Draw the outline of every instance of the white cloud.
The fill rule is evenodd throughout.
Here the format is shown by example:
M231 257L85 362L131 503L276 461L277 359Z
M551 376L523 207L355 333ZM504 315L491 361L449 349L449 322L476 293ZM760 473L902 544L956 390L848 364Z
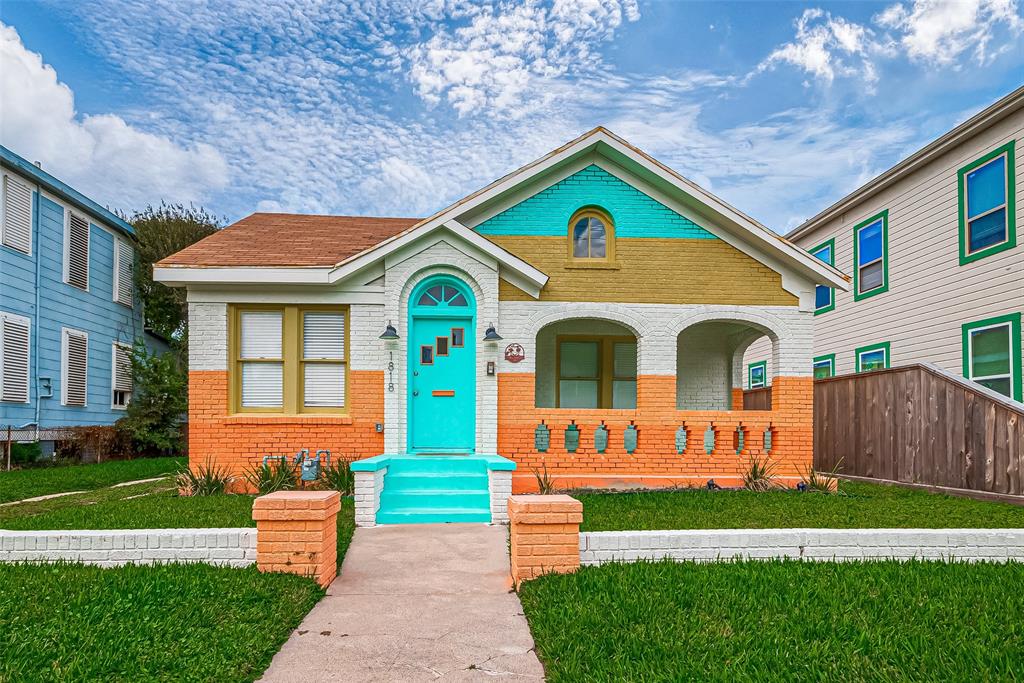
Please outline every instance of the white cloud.
M1024 28L1024 22L1019 14L1016 0L914 0L911 6L899 2L887 8L874 19L878 25L902 32L899 41L911 59L943 65L954 64L964 52L969 52L977 63L985 64L995 56L988 48L1000 29L1004 29L1012 36L1019 36Z
M146 203L199 201L227 184L227 168L222 156L210 145L198 144L185 149L164 136L151 134L129 125L124 119L110 114L80 116L75 113L73 93L67 85L59 81L55 70L43 62L41 55L26 50L15 28L0 24L0 138L5 146L32 161L40 161L45 169L86 194L115 208L139 208Z
M783 63L798 67L815 78L830 84L836 76L858 76L870 84L878 80L877 73L870 56L880 51L882 45L877 42L871 29L816 8L805 10L795 22L796 35L794 40L775 49L757 68L757 72L763 72Z
M545 81L568 74L591 73L601 65L595 47L612 37L623 21L639 20L639 10L635 0L555 0L549 7L533 1L517 5L508 3L482 8L472 14L467 25L456 28L440 27L430 39L413 47L408 62L408 76L420 97L432 105L446 100L461 117L487 108L489 112L518 118L551 102L542 87Z

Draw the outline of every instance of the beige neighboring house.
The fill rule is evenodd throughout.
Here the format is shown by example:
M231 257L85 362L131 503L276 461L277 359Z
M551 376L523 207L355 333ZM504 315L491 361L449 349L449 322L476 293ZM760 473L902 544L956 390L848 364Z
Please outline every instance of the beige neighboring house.
M1019 158L1024 137L1024 86L1005 97L802 224L786 237L853 278L849 292L818 286L815 317L814 376L825 377L926 361L963 375L1021 402L1022 398L1022 366L1021 317L1024 310L1024 245L1019 244L1019 228L1024 222L1024 163ZM752 344L745 354L745 388L761 387L772 378L770 341L765 337Z

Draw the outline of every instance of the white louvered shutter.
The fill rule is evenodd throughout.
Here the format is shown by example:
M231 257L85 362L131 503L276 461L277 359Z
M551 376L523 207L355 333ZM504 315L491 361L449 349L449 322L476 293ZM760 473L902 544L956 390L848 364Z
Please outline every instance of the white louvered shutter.
M65 351L64 355L65 365L63 369L64 381L64 404L71 406L85 406L87 402L88 364L88 336L84 333L65 329L64 337Z
M68 227L67 278L66 282L81 289L88 289L89 281L89 221L71 211L69 218Z
M115 344L113 356L114 358L114 373L113 382L114 390L130 393L133 389L133 385L131 359L131 352L130 348L120 344Z
M134 251L132 247L118 238L115 242L116 277L114 285L114 300L129 307L133 305L133 281Z
M4 245L27 254L31 252L32 222L32 190L29 185L10 175L3 175L3 213L2 240Z
M3 315L0 327L0 400L7 402L27 403L29 399L29 322L25 319Z
M267 408L282 407L283 401L282 322L282 313L278 311L247 311L240 314L240 354L242 377L241 406L248 408ZM278 362L245 362L249 360L273 360Z
M344 407L345 387L345 315L339 312L305 312L303 316L303 369L304 405L308 407ZM329 361L327 362L307 362L309 361Z

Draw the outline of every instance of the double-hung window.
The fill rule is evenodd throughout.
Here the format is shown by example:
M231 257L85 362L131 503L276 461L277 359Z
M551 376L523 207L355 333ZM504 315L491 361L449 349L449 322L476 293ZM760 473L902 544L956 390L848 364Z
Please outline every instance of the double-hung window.
M888 211L886 210L856 225L853 232L854 260L854 299L858 300L877 295L888 290L888 249L887 245L888 229Z
M111 407L115 409L126 409L130 401L133 389L133 381L131 355L132 349L130 345L116 342L112 346L112 367L111 386L112 394Z
M748 388L751 389L763 388L767 386L767 361L762 361L750 364L748 368Z
M637 384L637 347L635 339L626 337L590 337L564 336L557 339L557 363L558 367L557 388L557 406L563 408L594 408L635 409Z
M29 397L30 322L28 318L0 311L0 402L29 403Z
M311 306L235 307L232 312L232 407L237 412L311 413L340 412L346 407L348 311L343 307Z
M863 347L860 347L855 350L855 362L856 372L868 372L877 370L890 368L890 342L884 342Z
M82 331L62 327L62 405L68 406L87 407L88 381L88 334Z
M70 210L65 210L65 239L64 282L83 290L89 290L90 225L87 218Z
M4 173L2 177L2 188L0 188L0 242L5 246L27 254L31 254L33 203L33 192L32 187L14 175Z
M818 356L813 359L813 375L814 379L823 379L835 376L835 354L827 354L829 355Z
M1014 142L1010 142L962 168L958 172L958 192L960 259L962 265L1014 247L1016 243L1015 216L1014 157Z
M817 285L815 289L815 315L834 310L835 306L834 293L834 289L830 287L821 285ZM809 253L825 263L834 266L834 261L835 241L834 238L810 250Z
M965 324L962 327L963 372L966 377L986 387L1018 401L1022 400L1021 355L1021 313L1015 313Z

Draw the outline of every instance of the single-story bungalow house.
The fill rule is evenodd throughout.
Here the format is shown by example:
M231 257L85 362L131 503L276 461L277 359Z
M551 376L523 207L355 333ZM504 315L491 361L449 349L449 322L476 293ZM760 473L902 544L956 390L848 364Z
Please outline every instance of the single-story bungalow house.
M256 213L156 264L156 280L189 289L190 460L194 466L210 463L240 473L268 456L327 449L357 470L357 521L361 524L427 521L503 521L508 493L535 490L545 472L560 487L678 486L737 483L753 457L774 461L777 474L791 482L811 466L813 317L816 285L848 289L844 275L601 127L597 128L424 219ZM743 355L749 345L763 336L771 340L773 378L770 410L743 410Z

